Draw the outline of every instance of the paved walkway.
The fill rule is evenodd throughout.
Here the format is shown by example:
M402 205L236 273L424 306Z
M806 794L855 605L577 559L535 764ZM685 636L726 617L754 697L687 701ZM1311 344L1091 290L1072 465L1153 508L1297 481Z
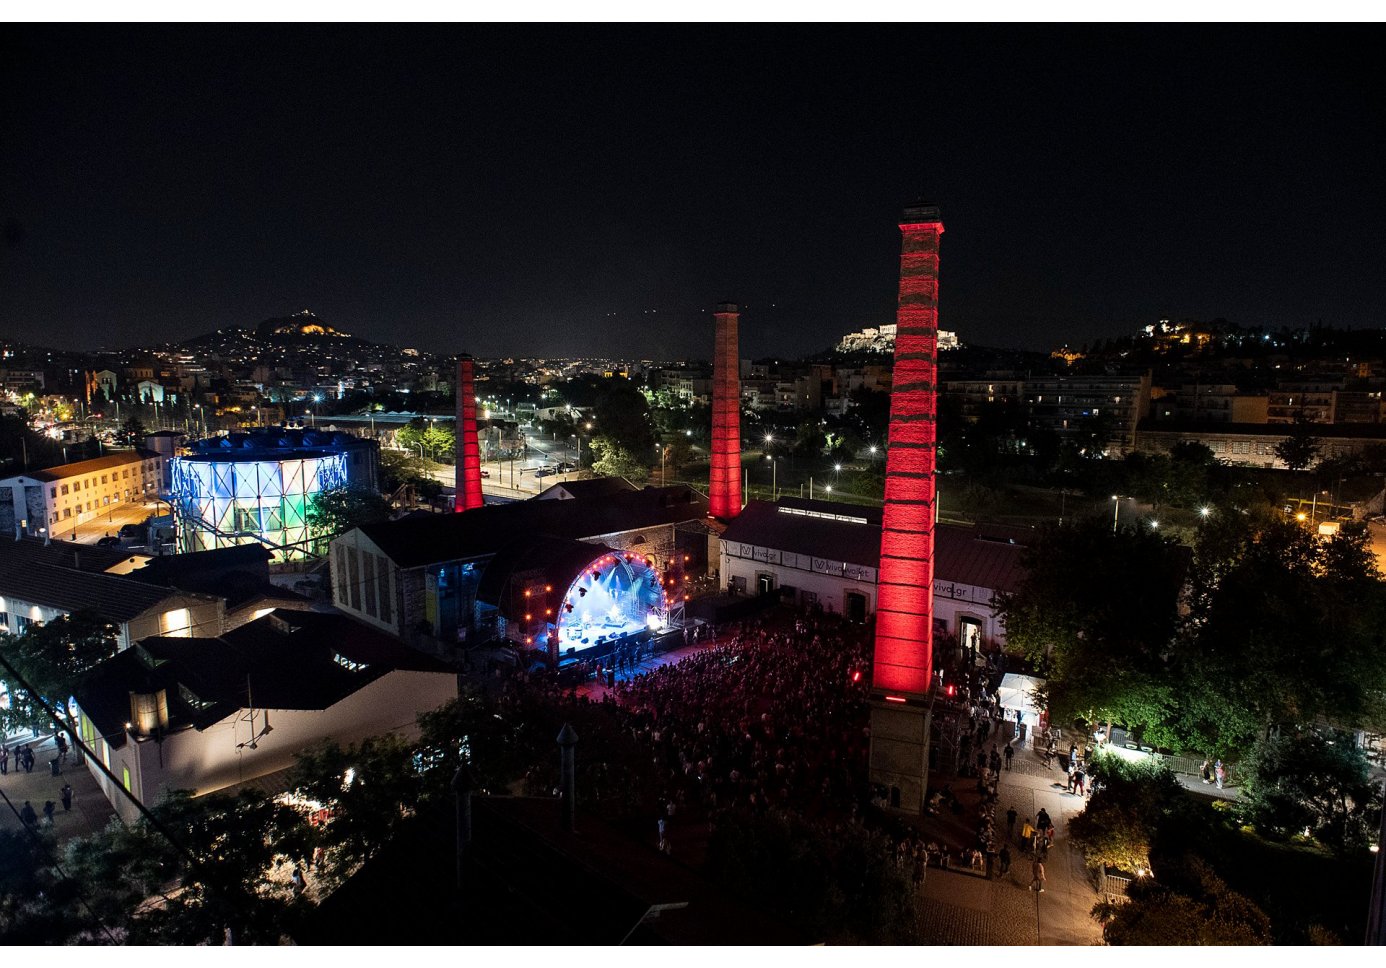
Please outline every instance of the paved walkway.
M9 800L14 810L0 798L0 830L19 830L22 826L17 814L27 799L39 817L39 824L43 824L43 808L45 801L52 800L56 806L52 832L60 843L72 838L86 835L103 829L115 814L114 809L101 791L87 766L76 763L71 752L60 776L52 776L49 764L56 754L55 742L49 735L41 742L33 743L36 760L33 773L16 772L13 751L20 741L12 739L6 743L12 750L8 774L0 776L0 790ZM64 812L61 801L61 789L65 782L72 786L74 793L71 811Z
M1004 831L1006 810L1012 807L1018 812L1017 831L1027 816L1033 819L1043 807L1056 825L1055 843L1045 860L1046 881L1044 893L1029 890L1032 856L1022 852L1015 842L1009 844L1013 859L1009 872L990 880L974 875L930 867L919 900L921 943L941 945L1095 945L1101 942L1101 928L1089 915L1098 897L1080 851L1070 845L1067 829L1069 820L1084 808L1086 799L1067 793L1060 770L1044 767L1038 756L1029 750L1017 753L1011 771L1002 770L997 808L998 829Z

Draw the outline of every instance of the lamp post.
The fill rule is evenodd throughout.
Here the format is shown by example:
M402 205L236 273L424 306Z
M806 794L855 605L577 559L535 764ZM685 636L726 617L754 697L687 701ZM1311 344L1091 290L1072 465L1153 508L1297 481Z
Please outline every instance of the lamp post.
M777 458L767 454L765 459L771 463L772 467L772 503L777 499Z
M1123 497L1116 495L1112 495L1112 499L1114 503L1113 534L1117 534L1118 524L1120 503Z

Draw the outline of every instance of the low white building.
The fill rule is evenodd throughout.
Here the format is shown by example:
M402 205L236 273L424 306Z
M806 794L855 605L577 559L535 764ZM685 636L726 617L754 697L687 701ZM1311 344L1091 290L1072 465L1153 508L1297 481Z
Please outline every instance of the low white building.
M87 765L123 820L134 820L138 811L115 787L117 782L144 805L156 804L169 790L188 790L200 796L292 767L297 754L325 740L345 745L391 733L410 739L418 737L417 717L457 697L457 676L452 670L391 638L343 616L306 612L275 612L215 639L148 638L96 668L76 697L78 732L116 781L90 761Z
M146 636L196 637L220 635L225 625L225 602L221 597L149 583L129 576L149 559L120 549L108 549L63 542L46 543L35 539L11 540L0 538L0 631L20 635L33 623L42 623L81 611L92 611L116 626L118 647L123 650Z
M777 504L753 500L727 527L721 538L721 586L734 594L776 594L803 607L817 607L862 622L875 612L882 509L832 502L783 497ZM985 643L1004 647L1005 631L994 606L995 593L1014 590L1022 577L1023 534L1008 528L995 534L970 527L942 524L935 527L934 634L955 636L959 646L980 649Z
M69 533L82 524L100 521L118 505L131 502L145 502L158 497L163 487L163 463L158 454L138 448L133 450L110 453L98 458L66 464L0 479L0 531L51 537Z

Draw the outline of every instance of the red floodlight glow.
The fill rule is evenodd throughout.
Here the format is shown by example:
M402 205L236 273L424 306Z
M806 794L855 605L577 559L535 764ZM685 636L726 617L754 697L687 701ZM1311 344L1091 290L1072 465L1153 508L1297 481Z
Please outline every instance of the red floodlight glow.
M878 587L873 682L879 688L912 693L927 693L932 676L932 644L936 446L937 316L939 240L944 228L934 209L909 211L900 227L903 236L894 367Z
M861 674L860 670L855 670L852 675L852 682L856 683L861 680Z
M883 698L889 702L900 703L902 704L908 702L905 697L887 695Z

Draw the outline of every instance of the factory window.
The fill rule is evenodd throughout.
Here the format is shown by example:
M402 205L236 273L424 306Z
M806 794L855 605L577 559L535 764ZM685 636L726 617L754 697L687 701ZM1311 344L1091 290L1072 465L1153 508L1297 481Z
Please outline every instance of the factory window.
M190 611L186 608L176 608L163 613L160 617L160 635L172 637L190 637L192 633Z
M57 489L58 488L54 487L50 489L50 498L57 498Z
M101 484L104 485L108 484L108 475L102 475L101 480Z
M380 612L379 617L384 622L389 623L393 621L389 589L388 559L382 556L378 559L377 574Z
M72 511L71 507L65 507L63 510L63 519L70 519Z
M61 492L64 496L69 494L69 485L65 484L61 486Z

